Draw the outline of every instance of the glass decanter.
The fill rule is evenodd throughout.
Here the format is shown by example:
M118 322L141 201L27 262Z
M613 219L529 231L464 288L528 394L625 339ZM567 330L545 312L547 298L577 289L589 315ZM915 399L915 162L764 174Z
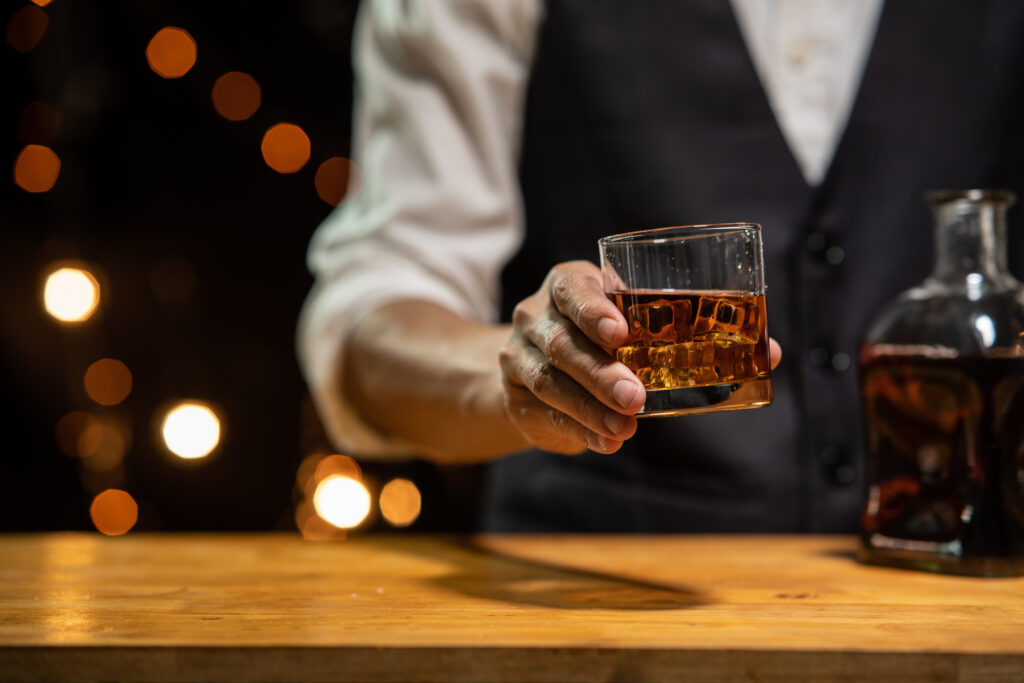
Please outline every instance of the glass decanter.
M860 378L866 433L866 491L862 513L860 558L866 562L941 572L983 576L1024 575L1024 288L1007 270L1005 214L1015 198L1011 192L990 190L930 192L926 197L936 219L935 270L920 286L910 289L885 306L870 326L860 353Z

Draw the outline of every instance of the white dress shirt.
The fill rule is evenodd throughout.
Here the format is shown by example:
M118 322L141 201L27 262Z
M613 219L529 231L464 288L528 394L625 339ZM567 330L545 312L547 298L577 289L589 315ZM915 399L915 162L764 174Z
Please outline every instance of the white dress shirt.
M353 156L362 171L362 186L324 221L312 238L307 262L316 280L300 316L297 344L300 363L329 438L341 449L381 459L408 456L416 449L367 425L342 396L343 352L346 333L363 315L388 302L411 299L435 302L459 314L486 322L497 320L500 271L521 244L524 231L517 167L524 100L536 36L544 12L541 0L368 0L360 10L352 52L357 78ZM822 181L853 104L883 0L732 0L733 10L781 130L809 185Z

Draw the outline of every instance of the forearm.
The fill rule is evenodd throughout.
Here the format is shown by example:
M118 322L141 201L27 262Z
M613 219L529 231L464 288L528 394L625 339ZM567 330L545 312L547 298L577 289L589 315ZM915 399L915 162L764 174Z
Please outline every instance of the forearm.
M391 303L365 316L351 332L346 342L344 389L346 397L366 421L383 432L419 446L420 454L436 462L453 463L485 460L529 447L520 432L507 420L498 351L510 333L507 326L487 325L471 321L435 304L412 300Z

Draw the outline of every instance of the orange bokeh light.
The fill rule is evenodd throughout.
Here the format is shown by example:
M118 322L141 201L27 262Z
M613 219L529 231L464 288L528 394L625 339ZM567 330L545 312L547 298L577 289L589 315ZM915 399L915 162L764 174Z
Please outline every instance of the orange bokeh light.
M267 130L261 144L261 149L265 162L274 170L283 174L296 172L302 168L310 158L311 146L309 138L300 126L288 123L278 123Z
M349 477L353 479L360 480L362 476L361 469L356 461L349 456L337 454L333 454L325 457L317 463L314 475L314 478L317 483L332 475L340 475Z
M296 525L305 540L345 540L347 536L347 531L334 526L318 515L315 510L312 503L308 501L302 501L295 511L295 519Z
M394 479L386 484L380 492L379 501L381 513L388 522L397 527L408 526L418 518L421 510L421 495L417 486L411 481L404 479Z
M44 7L50 4L51 0L32 0L33 3L41 7Z
M88 469L96 471L107 471L119 465L124 457L126 449L126 432L113 421L102 419L81 411L73 411L64 416L57 422L55 433L57 444L60 450L68 456L82 459L83 463Z
M41 145L31 144L25 146L19 154L15 162L13 175L15 183L25 191L33 193L41 193L50 190L54 185L58 177L61 165L59 157L48 147Z
M115 405L123 401L131 393L132 383L132 374L125 364L118 360L110 358L103 358L93 363L86 371L84 378L84 384L86 392L92 400L101 405L108 406Z
M62 452L70 457L85 457L92 454L99 446L99 421L90 414L80 411L72 411L61 418L56 424L55 435L58 447Z
M55 139L61 123L61 115L49 104L39 101L34 101L26 105L19 116L16 128L16 137L23 145L33 144L48 145Z
M32 50L43 36L48 26L49 17L43 10L34 5L25 5L13 14L9 22L6 33L6 40L11 47L20 52L26 53Z
M133 528L137 521L138 515L138 505L131 495L121 489L107 489L96 496L90 507L90 516L97 530L106 535L123 535Z
M197 48L196 43L192 36L185 30L177 27L164 27L157 32L150 41L146 48L146 56L152 71L165 78L178 78L185 75L195 64L197 56Z
M251 75L241 72L233 71L224 74L215 82L211 92L212 101L217 112L226 119L233 121L240 121L250 118L257 110L261 103L261 90L259 84Z
M340 204L347 196L354 195L358 191L360 180L359 169L351 160L341 157L331 157L318 166L314 181L318 196L325 202L333 206Z
M122 429L112 422L107 420L98 420L86 429L79 438L79 442L83 465L90 470L100 472L110 471L120 465L124 458L126 449L125 437Z

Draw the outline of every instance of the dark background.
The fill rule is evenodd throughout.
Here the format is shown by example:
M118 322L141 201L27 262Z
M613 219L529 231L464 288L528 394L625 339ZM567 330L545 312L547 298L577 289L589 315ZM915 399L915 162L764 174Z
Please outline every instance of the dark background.
M318 197L313 181L317 166L331 156L348 157L352 94L350 44L357 3L352 0L300 0L284 3L218 2L86 2L55 0L43 8L50 21L40 42L26 54L3 44L4 104L0 132L4 162L10 170L25 141L15 135L19 117L31 101L47 102L62 116L57 134L48 144L62 160L60 175L51 191L33 195L17 187L9 170L0 182L0 526L5 530L92 529L88 509L92 497L107 486L128 490L140 504L137 530L294 529L296 469L304 456L327 447L309 405L294 354L295 321L311 281L304 256L313 229L334 208ZM133 391L122 405L107 410L131 426L124 465L99 476L59 451L54 435L56 422L71 410L98 411L83 390L82 375L90 363L105 356L122 360L133 373ZM437 471L420 462L386 466L360 462L370 489L393 476L411 477L423 491L424 511L412 529L459 529L473 526L472 507L451 490L475 486L474 470ZM215 455L195 463L168 458L153 429L162 405L175 398L197 398L220 406L223 434ZM78 327L60 325L41 308L41 285L48 265L65 258L83 259L98 274L102 289L100 310ZM195 39L199 52L195 66L182 78L164 79L151 70L144 55L148 41L163 26L184 27ZM282 120L301 126L312 140L311 160L297 173L281 175L264 164L259 144L266 129ZM209 96L215 79L230 70L251 73L262 87L262 106L249 120L232 123L216 113ZM4 25L23 4L7 4ZM379 517L364 526L385 528Z

